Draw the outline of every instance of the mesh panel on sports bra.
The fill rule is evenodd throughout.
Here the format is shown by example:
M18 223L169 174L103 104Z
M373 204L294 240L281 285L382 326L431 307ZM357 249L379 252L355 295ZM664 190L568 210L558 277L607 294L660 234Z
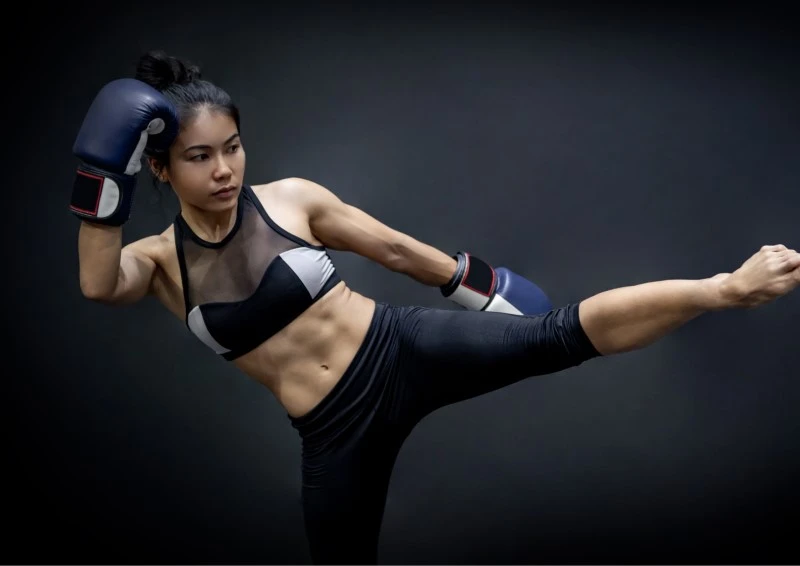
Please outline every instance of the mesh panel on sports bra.
M256 290L271 262L280 254L288 250L299 247L299 244L283 236L271 228L261 216L251 198L258 198L250 195L243 187L239 200L238 224L227 238L218 243L203 242L183 223L183 252L187 277L184 283L188 288L189 310L197 305L212 302L230 302L241 301L251 296Z

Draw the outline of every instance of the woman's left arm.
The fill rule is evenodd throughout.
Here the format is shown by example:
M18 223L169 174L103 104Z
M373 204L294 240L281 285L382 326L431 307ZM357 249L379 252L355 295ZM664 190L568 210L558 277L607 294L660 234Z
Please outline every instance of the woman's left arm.
M374 261L391 271L404 274L423 284L438 287L448 283L456 272L457 260L434 247L386 225L358 208L344 202L328 189L314 182L294 177L291 181L291 191L293 198L297 198L308 215L309 226L313 234L327 247L334 250L352 252Z

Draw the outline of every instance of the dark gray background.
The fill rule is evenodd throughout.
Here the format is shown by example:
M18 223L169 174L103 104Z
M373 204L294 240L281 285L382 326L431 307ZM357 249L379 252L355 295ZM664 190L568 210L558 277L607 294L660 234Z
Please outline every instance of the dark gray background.
M109 80L130 75L141 52L157 47L199 63L207 77L227 89L241 107L249 184L295 175L315 180L377 218L449 253L464 248L537 281L559 305L609 288L665 278L699 278L734 269L763 244L798 246L798 135L800 128L796 27L789 13L765 4L736 11L726 8L535 7L517 4L394 6L296 4L259 8L218 3L158 3L135 5L65 4L49 9L24 5L16 41L6 36L7 112L5 251L9 255L6 297L8 434L4 510L12 520L4 538L7 562L308 563L299 498L299 439L270 393L212 354L154 301L117 309L90 303L79 295L76 244L78 222L66 209L75 169L71 145L94 93ZM381 561L411 563L792 562L800 559L789 539L798 506L799 292L761 309L706 315L646 350L592 362L442 410L421 423L401 452L391 486L380 547ZM351 287L380 301L452 308L436 291L356 257L334 252L336 264ZM125 241L162 230L177 211L174 198L155 200L149 177L143 175Z

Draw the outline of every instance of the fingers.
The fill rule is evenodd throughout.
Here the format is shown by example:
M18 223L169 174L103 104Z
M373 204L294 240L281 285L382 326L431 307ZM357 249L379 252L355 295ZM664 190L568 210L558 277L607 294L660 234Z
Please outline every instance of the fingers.
M778 245L766 245L762 246L761 251L764 252L775 252L786 251L787 249L785 245L781 244L776 244Z
M800 268L800 255L794 250L787 250L790 252L787 258L787 263L789 271L792 271Z
M765 258L768 268L777 273L785 273L790 272L800 267L800 255L794 249L787 249L782 251L769 253L767 257Z

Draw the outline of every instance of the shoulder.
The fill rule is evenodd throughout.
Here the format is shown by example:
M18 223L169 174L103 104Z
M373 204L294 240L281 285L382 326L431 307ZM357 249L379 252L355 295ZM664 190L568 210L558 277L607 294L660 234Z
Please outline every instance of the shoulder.
M251 185L253 191L262 202L269 201L292 205L301 209L311 218L321 213L335 209L344 203L328 188L319 183L308 179L297 177L289 177L258 185Z
M175 243L174 226L170 225L161 233L144 237L128 244L123 248L129 253L136 255L144 256L154 261L158 264L162 264L169 256L169 252L174 249Z
M299 177L288 177L269 181L264 183L251 185L251 187L256 194L260 194L269 192L274 193L278 193L296 190L305 188L310 181Z

